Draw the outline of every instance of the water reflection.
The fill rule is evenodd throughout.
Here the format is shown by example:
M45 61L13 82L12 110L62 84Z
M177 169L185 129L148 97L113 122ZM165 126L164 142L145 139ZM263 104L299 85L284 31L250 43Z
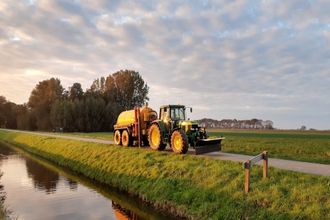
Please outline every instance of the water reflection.
M32 180L35 188L41 191L45 191L47 193L53 193L55 192L60 178L59 173L48 168L34 160L30 159L26 159L26 167L28 175ZM67 185L70 189L71 190L76 190L78 185L77 182L70 179L65 179L65 185Z
M13 155L17 153L11 148L4 145L0 143L0 158L2 159L6 159L9 155Z
M117 203L113 202L112 203L112 207L115 213L117 220L142 220L144 219L140 217L136 214L130 210L124 208Z
M13 215L23 219L111 219L116 220L130 219L134 220L155 219L169 219L168 217L156 212L151 208L142 204L137 200L117 191L111 187L96 183L88 179L56 166L44 160L41 160L34 156L21 152L19 153L12 149L0 144L0 155L4 155L0 159L0 170L4 172L3 178L1 178L2 190L7 197L4 197L4 204L9 207L13 211Z
M65 184L69 186L70 190L77 190L78 186L78 183L75 181L70 179L66 179Z
M32 160L27 159L26 162L26 167L28 175L32 180L35 188L42 191L44 190L47 193L52 193L56 191L56 187L59 180L59 175L58 173L48 169L47 168Z

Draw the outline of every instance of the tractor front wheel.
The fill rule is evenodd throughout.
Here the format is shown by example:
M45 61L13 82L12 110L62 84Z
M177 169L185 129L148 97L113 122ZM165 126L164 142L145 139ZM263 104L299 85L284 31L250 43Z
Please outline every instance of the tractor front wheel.
M127 130L124 130L122 133L122 145L126 147L127 147L129 146L131 142L131 138Z
M157 124L153 124L149 129L148 136L148 140L150 147L154 150L164 150L166 148L166 144L162 143L161 131L158 125Z
M117 145L121 145L121 134L119 130L116 130L114 134L114 143Z
M172 133L171 138L171 147L174 152L180 154L185 154L188 150L188 140L186 135L184 131L180 129L181 130L176 130Z

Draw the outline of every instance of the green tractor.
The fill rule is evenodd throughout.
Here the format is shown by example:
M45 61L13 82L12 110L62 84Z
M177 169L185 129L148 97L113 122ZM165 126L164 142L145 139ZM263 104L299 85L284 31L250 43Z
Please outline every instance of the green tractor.
M153 121L149 128L148 133L148 141L151 148L155 150L164 150L169 142L172 150L176 153L183 154L187 153L189 146L193 148L193 152L196 154L206 153L221 150L221 140L224 138L209 139L205 129L200 127L195 121L186 120L186 107L182 105L165 105L160 107L159 119ZM189 108L191 113L193 108Z

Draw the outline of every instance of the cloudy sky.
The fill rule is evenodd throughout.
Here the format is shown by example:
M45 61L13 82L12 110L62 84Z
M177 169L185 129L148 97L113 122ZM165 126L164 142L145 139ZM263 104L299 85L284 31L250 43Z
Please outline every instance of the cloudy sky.
M133 69L141 74L150 87L150 105L156 109L163 103L180 103L194 107L194 112L190 117L194 119L205 117L217 119L229 118L246 119L256 118L273 120L276 128L297 128L304 124L309 128L330 129L330 1L299 0L281 1L272 0L254 1L184 1L155 1L151 0L137 1L82 1L48 1L40 0L12 1L0 0L0 94L13 102L22 103L27 101L31 91L39 81L53 77L59 77L66 88L75 82L80 82L84 88L89 87L94 79L107 75L121 69Z

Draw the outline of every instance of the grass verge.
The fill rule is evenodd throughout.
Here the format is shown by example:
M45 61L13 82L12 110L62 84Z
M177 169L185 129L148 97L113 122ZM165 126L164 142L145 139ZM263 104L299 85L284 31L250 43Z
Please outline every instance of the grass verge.
M0 131L0 140L14 144L30 152L48 159L58 164L69 168L88 177L119 188L137 196L159 209L166 210L174 215L194 219L320 219L330 219L330 178L310 175L270 168L270 177L266 180L261 180L262 172L260 167L256 166L252 168L251 193L245 195L244 190L244 177L241 163L200 158L189 155L176 155L164 152L158 152L133 148L124 148L95 143L89 143L71 140L19 133Z
M301 161L328 164L330 164L330 131L308 131L286 130L246 130L210 129L209 134L213 137L225 136L227 138L222 143L224 152L252 155L256 155L265 150L271 151L271 157ZM113 132L100 132L84 133L74 132L72 133L54 133L56 134L70 136L76 136L107 140L113 140Z
M15 219L11 216L12 212L7 208L9 207L6 207L4 203L6 198L6 194L3 189L3 185L1 185L1 177L3 176L3 172L0 171L0 219L3 220L10 220Z
M104 140L113 140L113 133L111 132L92 132L88 133L76 132L55 132L57 133L51 132L44 132L46 133L58 135L69 136L75 136L87 138L92 138Z
M208 133L212 136L224 136L227 138L222 142L223 146L222 151L230 153L235 153L252 155L256 155L265 150L271 152L271 157L278 158L317 163L330 164L330 132L325 132L305 131L301 132L297 131L258 131L254 130L250 131L246 130L241 131L221 130L212 130Z

